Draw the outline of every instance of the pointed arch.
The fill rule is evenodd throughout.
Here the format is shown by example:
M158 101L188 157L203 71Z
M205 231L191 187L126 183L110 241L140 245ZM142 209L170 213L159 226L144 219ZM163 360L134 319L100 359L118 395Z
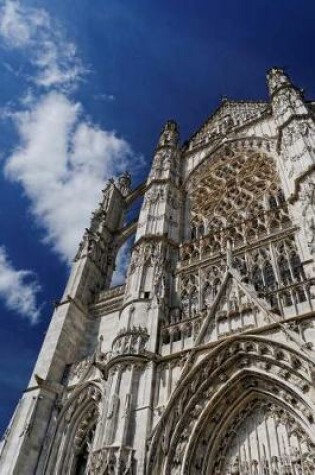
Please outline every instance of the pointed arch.
M215 473L208 463L216 458L213 451L207 455L209 461L203 461L202 469L192 471L194 457L198 450L204 453L203 437L212 438L211 446L218 445L228 430L228 421L232 421L234 408L240 407L241 401L253 400L259 398L267 403L282 404L280 399L284 399L283 407L302 429L313 444L315 440L315 430L313 418L314 406L308 395L312 382L310 377L308 357L286 345L257 336L233 337L218 345L215 349L200 357L199 363L191 369L187 375L182 376L153 434L148 462L149 473L169 475L201 473L207 475ZM208 423L207 435L203 436L202 432ZM163 460L163 465L156 466L158 460ZM197 448L199 441L203 448Z
M78 462L80 461L87 464L89 448L91 447L97 422L100 415L100 402L102 398L102 390L95 382L85 382L74 390L69 399L65 401L59 415L56 420L54 426L54 432L51 438L53 442L50 447L48 453L44 473L48 475L57 473L61 475L68 474L79 474L78 467Z
M190 436L183 463L183 474L188 475L206 474L225 475L232 473L244 474L249 468L248 461L250 451L250 466L261 466L265 469L271 466L274 456L280 464L286 463L284 451L299 448L294 442L290 446L289 436L290 432L281 430L277 435L286 436L285 447L271 447L271 442L267 439L274 436L274 429L270 420L268 422L269 427L261 427L259 416L266 416L268 408L271 408L277 413L287 419L287 424L296 427L303 436L309 446L314 450L315 434L310 427L311 412L305 416L299 407L297 393L272 375L245 368L234 375L216 396L216 401L209 401L196 424ZM248 422L247 417L251 418L251 431L259 432L260 436L258 442L258 436L251 437L241 432L243 423ZM236 460L239 472L231 470L236 468ZM251 441L251 449L245 446ZM284 441L277 442L281 446ZM262 471L257 474L266 473Z

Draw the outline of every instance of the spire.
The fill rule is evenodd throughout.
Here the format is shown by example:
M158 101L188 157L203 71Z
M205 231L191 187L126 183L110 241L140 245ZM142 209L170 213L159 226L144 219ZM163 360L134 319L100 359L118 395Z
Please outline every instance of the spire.
M179 150L178 146L179 140L179 130L176 122L172 120L168 120L165 124L160 135L155 153L153 159L151 170L148 177L147 186L148 186L157 180L162 181L169 180L178 182L179 176L179 162L178 158L179 154Z
M120 193L124 199L129 193L131 188L131 176L126 170L123 174L118 177L116 181L112 178L109 179L105 187L102 191L102 201L100 202L98 207L92 214L89 231L102 233L104 226L106 227L107 216L113 206L113 196L118 189ZM118 200L117 196L115 199Z
M280 68L272 68L267 74L268 85L273 111L277 126L280 128L287 125L288 121L308 114L308 109L304 101L302 90L296 87L292 82L287 74Z
M278 135L277 142L278 171L285 197L291 204L291 214L293 222L299 229L299 239L301 256L304 262L312 262L314 254L313 244L314 238L314 205L312 185L314 181L315 157L315 129L313 115L304 99L302 91L293 84L287 74L281 68L272 68L267 76L273 114Z

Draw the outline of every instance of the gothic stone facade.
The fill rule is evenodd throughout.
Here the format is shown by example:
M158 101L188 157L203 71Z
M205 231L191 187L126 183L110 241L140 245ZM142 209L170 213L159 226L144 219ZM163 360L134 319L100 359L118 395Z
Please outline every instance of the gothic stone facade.
M315 313L315 103L305 100L302 93L280 68L272 68L267 75L270 98L268 102L225 101L189 141L180 146L177 125L172 121L167 122L160 137L146 183L132 190L128 174L109 182L80 245L64 295L56 307L31 380L19 403L2 441L0 471L1 475L77 475L81 474L146 475L308 475L315 474ZM134 232L135 237L125 285L111 288L111 279L118 250ZM141 195L143 199L139 219L127 222L128 211Z

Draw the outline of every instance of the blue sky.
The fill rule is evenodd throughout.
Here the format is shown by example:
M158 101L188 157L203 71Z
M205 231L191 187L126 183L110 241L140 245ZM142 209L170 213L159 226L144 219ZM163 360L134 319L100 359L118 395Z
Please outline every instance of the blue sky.
M178 121L183 139L187 139L217 106L222 95L235 99L266 99L265 71L275 65L286 67L298 85L306 90L307 98L315 97L315 5L313 1L293 0L211 0L152 1L146 0L82 0L26 1L0 0L0 219L2 223L0 238L0 431L4 429L28 380L52 313L52 302L60 298L79 239L100 196L100 191L107 178L129 168L133 173L134 184L141 182L146 175L159 132L166 119L173 118Z

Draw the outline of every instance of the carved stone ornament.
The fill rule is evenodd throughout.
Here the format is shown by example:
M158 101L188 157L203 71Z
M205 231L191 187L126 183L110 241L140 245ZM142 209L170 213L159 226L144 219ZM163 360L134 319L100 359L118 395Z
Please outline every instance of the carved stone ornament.
M89 470L89 475L101 475L105 474L112 475L135 475L136 472L134 471L135 461L133 455L133 449L126 447L116 446L111 446L109 447L105 447L92 453L90 461Z
M131 181L131 175L127 172L126 172L120 176L117 181L117 187L120 191L121 193L124 197L128 195L130 191Z
M188 141L181 144L177 124L173 121L166 121L152 157L152 168L143 183L131 188L131 177L127 172L108 181L101 200L82 239L63 299L56 306L30 386L25 392L0 447L0 474L74 475L315 475L315 120L315 101L306 101L281 68L273 68L268 75L270 97L268 101L234 101L223 97L220 105ZM127 277L124 269L130 255Z
M78 464L82 462L80 454L86 453L86 463L88 462L89 450L91 449L94 436L95 429L99 419L100 409L101 391L95 384L88 384L68 395L68 398L65 397L61 405L61 409L57 419L53 427L55 436L52 440L52 444L48 448L45 474L62 473L74 473Z
M215 473L229 475L233 473L250 474L251 467L260 470L278 464L281 469L286 467L287 457L298 449L305 462L302 466L305 471L315 462L314 441L308 434L309 425L313 423L307 407L309 403L296 396L287 385L288 376L298 392L303 386L312 384L308 374L307 363L289 349L273 344L249 338L242 343L238 342L224 349L215 357L204 358L197 369L192 371L191 379L185 378L185 390L179 387L176 402L166 408L161 418L167 420L167 428L163 426L163 420L159 423L153 443L163 443L165 455L164 474L186 474ZM260 378L261 362L271 362L264 378ZM278 419L270 415L277 413L283 422L281 427L275 428ZM161 467L155 471L154 466L154 459L150 459L152 466L152 473L160 473ZM237 416L233 412L238 405L243 406ZM235 421L236 416L244 428L240 429ZM264 397L264 393L276 396L276 401L270 396ZM294 415L288 405L301 416ZM222 432L221 446L217 446L220 436ZM298 423L300 417L304 418L303 424ZM258 471L259 475L264 475L265 471ZM294 364L295 376L291 373ZM306 447L301 449L302 440ZM150 453L153 455L155 444ZM171 443L168 434L172 434ZM242 360L242 365L236 364ZM215 458L213 451L217 453Z

